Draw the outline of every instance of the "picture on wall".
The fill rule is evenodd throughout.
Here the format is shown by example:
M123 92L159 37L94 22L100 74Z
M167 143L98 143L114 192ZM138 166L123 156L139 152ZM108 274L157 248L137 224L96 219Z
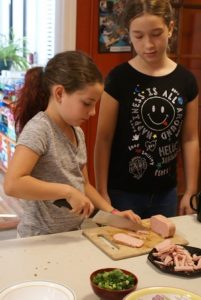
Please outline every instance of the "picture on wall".
M127 0L99 0L99 52L103 53L110 52L131 52L131 46L129 40L129 34L123 23L122 16L124 10L125 4Z

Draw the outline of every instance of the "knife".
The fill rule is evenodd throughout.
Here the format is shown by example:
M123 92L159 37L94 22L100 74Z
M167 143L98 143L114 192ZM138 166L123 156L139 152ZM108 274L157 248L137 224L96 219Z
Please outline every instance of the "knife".
M109 225L115 227L124 229L128 229L132 231L137 231L139 230L148 231L148 229L142 225L138 223L136 223L127 218L114 214L100 210L99 210L96 215L92 218L92 221L98 224L103 225Z
M60 199L56 200L52 203L55 205L60 208L62 207L66 207L67 208L72 209L71 205L65 200L67 199Z

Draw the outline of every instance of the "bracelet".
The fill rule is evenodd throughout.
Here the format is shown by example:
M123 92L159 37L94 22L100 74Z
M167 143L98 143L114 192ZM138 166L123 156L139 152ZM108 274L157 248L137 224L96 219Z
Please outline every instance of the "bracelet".
M114 208L111 212L111 214L115 214L120 211L118 211L118 210Z

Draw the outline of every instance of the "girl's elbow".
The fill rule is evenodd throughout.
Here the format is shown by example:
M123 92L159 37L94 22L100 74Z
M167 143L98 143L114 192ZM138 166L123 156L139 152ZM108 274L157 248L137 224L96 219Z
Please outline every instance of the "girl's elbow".
M14 193L14 186L12 182L13 181L7 180L5 178L3 185L4 191L7 196L15 196Z

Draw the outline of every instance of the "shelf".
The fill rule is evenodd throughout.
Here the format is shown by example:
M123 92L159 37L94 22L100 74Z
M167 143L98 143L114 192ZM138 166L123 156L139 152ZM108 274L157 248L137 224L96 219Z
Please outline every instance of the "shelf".
M7 99L2 99L1 102L6 104L7 105L11 108L15 106L15 102L11 100Z
M7 167L6 167L11 159L15 150L16 142L4 134L5 133L0 132L0 148L1 152L0 159L0 169L4 172L6 173L7 171Z
M4 137L7 141L12 143L12 144L16 145L16 141L12 139L6 135L2 132L0 132L0 135Z

